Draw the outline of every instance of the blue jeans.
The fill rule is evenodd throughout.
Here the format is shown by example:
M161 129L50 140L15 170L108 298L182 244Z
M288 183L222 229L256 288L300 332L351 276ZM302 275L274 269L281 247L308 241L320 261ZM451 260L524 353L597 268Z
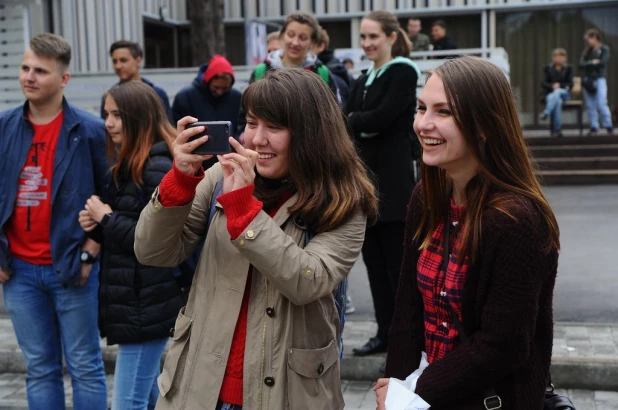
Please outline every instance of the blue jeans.
M559 132L561 129L561 122L562 102L570 99L570 93L565 89L560 88L552 90L554 91L546 95L546 107L545 112L552 118L553 132Z
M584 88L584 93L591 129L598 130L599 128L599 119L598 114L600 111L601 117L601 121L603 128L612 128L612 122L611 113L608 105L607 96L607 85L606 78L597 78L595 82L598 91L594 94L589 94Z
M160 363L168 338L136 343L119 344L116 362L112 406L112 410L139 410L154 409L159 395L159 389L157 383L157 378L160 373Z
M5 304L14 328L19 346L25 357L27 369L27 393L29 410L65 409L65 399L62 366L63 353L72 382L73 392L73 407L77 409L107 410L107 393L97 321L98 313L98 264L94 264L89 278L82 287L63 287L51 265L36 265L14 258L13 263L14 272L11 277L3 286Z
M216 410L242 410L242 406L234 405L232 405L219 401L215 409Z

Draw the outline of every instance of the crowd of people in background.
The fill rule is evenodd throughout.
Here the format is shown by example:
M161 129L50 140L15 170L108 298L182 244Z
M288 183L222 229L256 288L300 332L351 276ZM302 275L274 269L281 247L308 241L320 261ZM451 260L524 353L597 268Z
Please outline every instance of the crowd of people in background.
M0 151L9 154L0 166L0 276L6 306L27 365L27 393L29 409L65 409L62 363L66 360L76 409L107 409L107 389L99 337L118 347L111 409L209 408L215 410L344 408L339 369L344 312L354 312L345 289L348 273L361 254L366 265L378 329L364 345L352 348L357 357L388 351L385 375L375 386L378 410L384 408L391 376L415 381L407 387L428 405L451 410L482 404L493 393L508 409L540 408L549 377L552 336L552 299L559 245L557 223L535 177L518 120L514 95L503 73L487 60L438 54L447 61L430 71L421 95L416 94L421 72L410 53L457 49L444 21L434 21L427 36L419 19L410 18L404 31L393 13L375 10L360 20L360 44L371 68L354 77L354 60L335 58L328 33L310 13L292 13L267 40L268 57L254 69L244 93L236 89L234 67L220 54L199 67L196 77L170 101L165 91L139 74L144 53L138 43L120 40L108 50L119 81L102 96L101 120L72 106L62 93L70 78L71 46L60 36L45 33L32 39L23 59L19 76L26 104L0 114ZM579 62L582 88L591 124L590 136L602 129L613 132L607 100L606 68L611 55L598 30L586 31L586 46ZM567 51L557 47L544 71L542 120L551 118L553 135L561 137L561 104L571 98L576 70L567 63ZM193 151L209 141L208 129L187 126L196 121L230 121L230 153L210 156ZM168 352L162 372L159 364L166 347Z

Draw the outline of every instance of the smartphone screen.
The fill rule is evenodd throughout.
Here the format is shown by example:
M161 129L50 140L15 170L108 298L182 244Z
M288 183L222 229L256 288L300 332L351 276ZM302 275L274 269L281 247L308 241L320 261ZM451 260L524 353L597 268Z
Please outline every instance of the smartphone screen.
M209 137L208 141L197 147L192 153L200 155L217 155L226 154L231 152L231 148L229 141L231 126L231 121L197 121L186 126L187 129L199 126L204 126L205 130L198 134L189 138L188 142L201 138L203 136L208 135Z

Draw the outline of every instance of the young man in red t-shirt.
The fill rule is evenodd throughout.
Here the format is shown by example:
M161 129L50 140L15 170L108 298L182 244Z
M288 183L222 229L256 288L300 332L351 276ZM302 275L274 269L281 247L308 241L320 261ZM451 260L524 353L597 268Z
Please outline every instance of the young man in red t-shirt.
M4 200L0 202L0 281L3 285L5 305L10 315L19 345L26 359L28 404L30 409L65 409L65 402L62 366L63 350L73 387L73 404L76 409L107 409L106 384L97 325L98 261L99 245L86 237L78 222L78 214L89 196L101 192L106 183L107 163L104 155L105 135L102 121L69 105L64 98L63 90L70 78L68 68L71 57L71 47L62 37L51 34L43 34L33 38L23 58L20 71L20 84L27 101L23 106L4 112L0 117L0 150L4 158L0 166L0 189Z

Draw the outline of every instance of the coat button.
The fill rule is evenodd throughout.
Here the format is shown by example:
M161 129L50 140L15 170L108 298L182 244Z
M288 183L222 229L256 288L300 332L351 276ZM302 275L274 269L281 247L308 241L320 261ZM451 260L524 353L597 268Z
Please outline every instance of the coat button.
M324 369L323 363L322 365L321 363L318 367L317 371L318 375L321 375L323 373Z
M242 239L239 241L239 245L241 246L245 246L245 241L246 240Z
M255 234L254 231L250 230L246 233L247 238L251 239L254 238Z
M266 310L266 314L271 318L275 316L275 312L274 308L270 307L267 307Z
M175 332L175 328L171 328L169 332L171 338L172 337L173 339Z
M265 386L266 384L269 388L270 387L274 386L275 382L275 381L273 377L266 377L264 380Z

